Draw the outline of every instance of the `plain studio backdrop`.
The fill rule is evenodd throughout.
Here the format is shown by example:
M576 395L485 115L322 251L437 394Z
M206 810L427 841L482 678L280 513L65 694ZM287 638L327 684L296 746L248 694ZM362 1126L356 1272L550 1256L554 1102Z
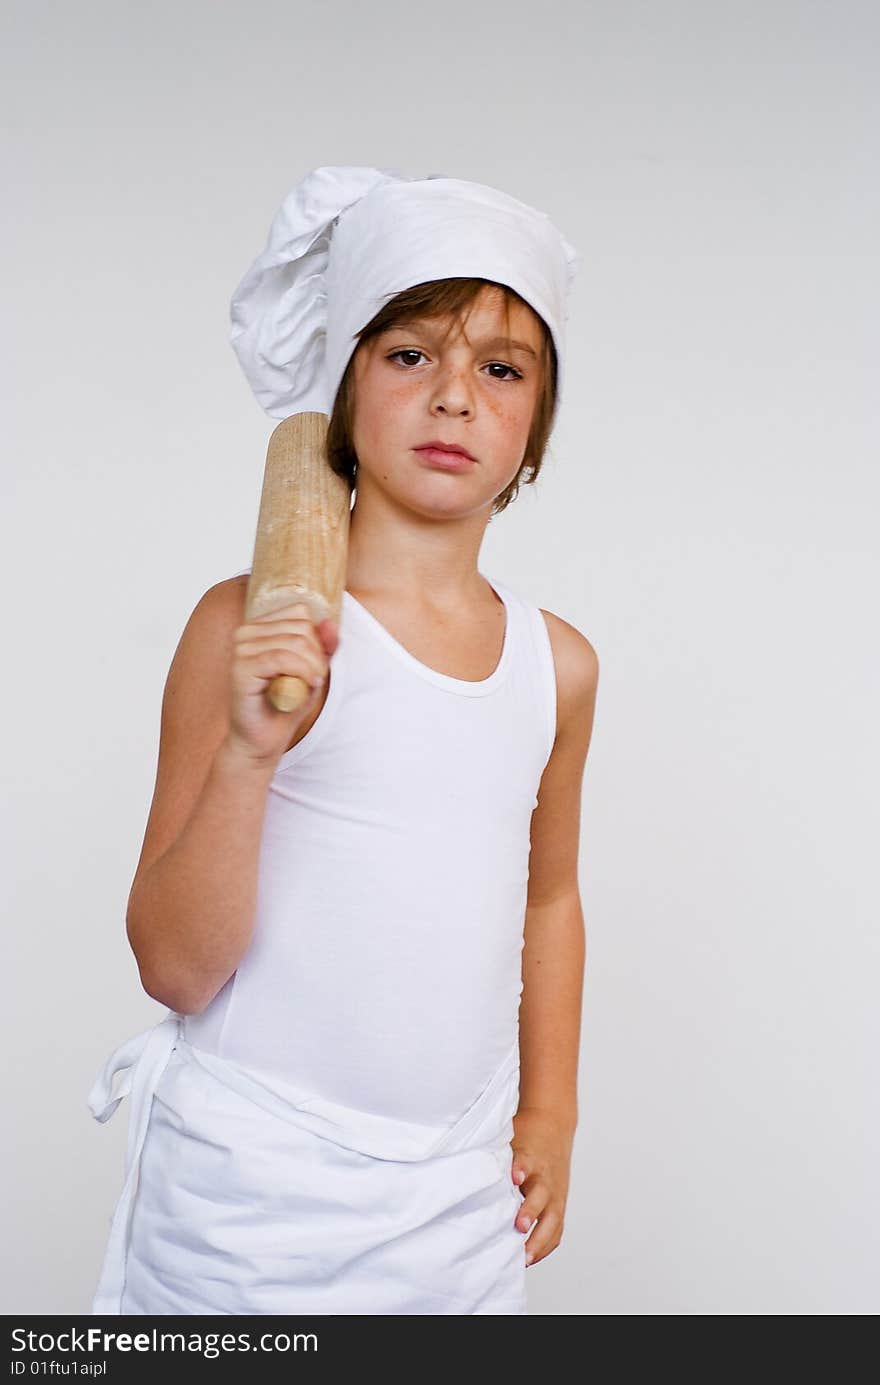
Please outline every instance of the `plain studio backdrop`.
M561 1246L527 1273L531 1315L875 1314L879 1307L877 1174L877 637L878 9L869 3L470 4L153 3L143 8L86 1L71 7L7 3L4 24L4 541L5 1228L4 1313L87 1313L122 1179L128 1101L106 1127L92 1120L85 1097L110 1050L164 1015L141 988L123 918L153 790L163 681L185 622L204 590L250 563L270 421L253 398L228 341L228 302L288 188L318 164L365 164L488 182L546 211L583 255L571 308L567 398L539 482L488 528L479 567L575 625L593 642L602 664L594 734L583 785L581 880L588 942L577 1132Z

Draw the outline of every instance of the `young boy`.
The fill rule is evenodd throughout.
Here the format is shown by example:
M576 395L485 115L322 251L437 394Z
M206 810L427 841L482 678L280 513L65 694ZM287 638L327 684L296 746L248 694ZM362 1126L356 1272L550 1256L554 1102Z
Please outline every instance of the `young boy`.
M89 1099L94 1115L106 1120L129 1089L134 1095L128 1170L93 1307L95 1313L524 1314L526 1268L560 1244L576 1120L584 935L577 871L581 788L595 705L598 665L591 643L572 626L480 572L476 563L486 526L537 473L561 394L564 305L573 270L573 251L543 215L483 185L343 168L316 170L286 198L264 251L233 299L234 344L259 401L277 417L319 406L329 414L328 463L349 479L354 494L341 622L313 626L303 605L245 623L246 573L210 587L190 617L167 678L155 795L126 919L145 990L169 1008L167 1019L112 1054ZM264 694L279 672L311 681L313 697L293 713L277 713ZM127 1069L121 1093L111 1096L112 1075Z

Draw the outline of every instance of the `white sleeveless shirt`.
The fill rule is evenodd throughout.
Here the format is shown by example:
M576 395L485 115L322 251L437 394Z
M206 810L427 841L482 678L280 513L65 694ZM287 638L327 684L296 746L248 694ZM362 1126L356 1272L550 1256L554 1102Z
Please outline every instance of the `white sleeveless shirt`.
M556 678L548 632L540 609L495 580L490 584L507 607L501 660L489 678L475 682L444 675L416 659L347 590L342 596L338 648L331 657L327 700L302 740L281 756L270 784L261 841L254 936L237 969L201 1014L185 1016L183 1035L192 1045L238 1065L281 1093L292 1086L361 1112L439 1126L459 1118L490 1080L517 1041L531 821L539 784L556 736Z

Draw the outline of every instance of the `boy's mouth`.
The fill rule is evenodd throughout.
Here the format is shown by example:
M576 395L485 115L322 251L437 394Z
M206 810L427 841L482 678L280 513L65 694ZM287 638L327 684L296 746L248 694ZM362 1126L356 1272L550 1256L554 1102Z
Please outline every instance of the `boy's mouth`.
M475 459L469 455L457 450L443 449L431 446L412 449L435 466L448 471L464 471L475 465Z
M455 444L446 443L439 440L430 440L415 449L421 451L428 450L432 450L458 454L472 461L476 460L465 448Z

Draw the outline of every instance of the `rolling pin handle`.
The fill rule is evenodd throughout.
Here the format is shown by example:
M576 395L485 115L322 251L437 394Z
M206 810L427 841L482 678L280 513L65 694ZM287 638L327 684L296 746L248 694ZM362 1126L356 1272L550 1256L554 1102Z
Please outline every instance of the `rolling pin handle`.
M268 699L276 709L283 712L293 711L307 699L311 690L308 683L299 677L290 675L279 675L272 680L267 691Z

